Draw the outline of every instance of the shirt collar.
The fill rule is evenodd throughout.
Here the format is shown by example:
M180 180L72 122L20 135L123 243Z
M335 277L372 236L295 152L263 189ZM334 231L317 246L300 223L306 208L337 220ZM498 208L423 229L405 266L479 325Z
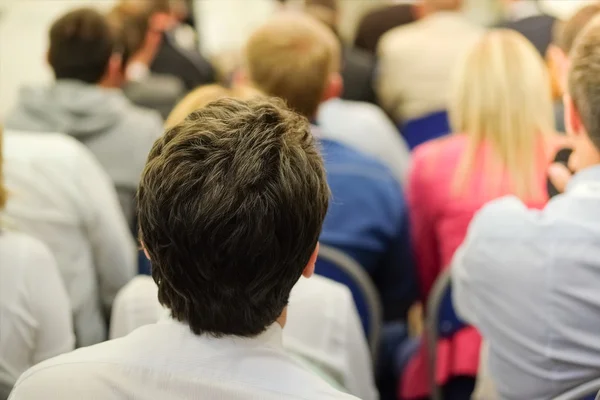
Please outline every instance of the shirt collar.
M584 169L576 173L571 179L567 186L566 191L568 192L572 191L576 188L584 184L592 183L596 183L600 184L600 165L596 165Z
M532 0L520 0L512 3L509 8L508 15L509 19L515 21L528 18L542 14L541 11L536 1Z

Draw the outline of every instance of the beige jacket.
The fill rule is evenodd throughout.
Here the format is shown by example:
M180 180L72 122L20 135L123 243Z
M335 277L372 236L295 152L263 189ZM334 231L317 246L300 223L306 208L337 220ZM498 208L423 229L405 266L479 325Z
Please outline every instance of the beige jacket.
M467 49L471 47L483 32L483 29L473 24L459 12L438 12L419 21L393 29L383 36L378 46L379 66L380 70L376 83L377 95L382 106L398 123L424 116L430 113L446 109L449 86L455 66Z

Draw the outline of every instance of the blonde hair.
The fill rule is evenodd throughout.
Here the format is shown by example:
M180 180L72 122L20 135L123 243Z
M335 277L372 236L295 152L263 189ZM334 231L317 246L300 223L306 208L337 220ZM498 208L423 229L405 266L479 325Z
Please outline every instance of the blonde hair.
M465 57L456 72L450 100L449 115L453 131L466 134L469 138L468 145L457 170L454 188L463 193L475 166L476 158L483 145L490 145L491 153L485 160L485 176L489 178L487 184L490 191L493 186L499 189L504 172L508 174L514 193L522 199L539 199L543 194L535 180L540 153L540 147L545 145L545 137L553 132L553 112L549 79L544 62L535 49L521 34L507 30L494 30L484 35Z
M8 193L6 188L4 184L3 167L3 133L3 129L0 125L0 211L5 207L7 201Z
M261 92L251 87L241 86L230 89L217 84L211 84L198 87L183 98L174 108L169 115L165 123L165 128L168 129L182 122L188 115L197 110L204 107L214 101L224 98L235 98L245 100L263 95Z
M292 109L308 118L314 117L333 73L339 72L340 64L340 45L332 31L322 23L306 15L290 12L277 15L252 34L247 44L245 55L246 68L250 78L257 88L272 96L283 98Z

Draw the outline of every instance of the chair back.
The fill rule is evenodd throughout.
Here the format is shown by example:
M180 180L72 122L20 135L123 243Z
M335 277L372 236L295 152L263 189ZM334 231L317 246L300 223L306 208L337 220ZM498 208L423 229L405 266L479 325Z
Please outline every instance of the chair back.
M321 243L315 271L316 273L343 284L347 286L351 292L365 331L374 361L376 359L381 331L383 315L381 301L378 293L374 285L369 276L361 266L349 256L338 250L322 244Z
M553 398L553 400L589 400L600 399L600 393L598 393L600 390L600 378L596 378L595 380L589 381L567 391L560 395Z
M447 112L445 111L439 111L422 117L407 121L399 128L402 135L405 139L408 145L411 150L423 143L430 140L438 138L450 133L450 129Z
M452 290L451 283L450 268L445 268L438 277L429 295L426 312L426 331L427 347L429 358L429 375L432 400L442 400L442 394L441 389L437 384L435 371L437 363L437 343L440 338L445 338L450 337L463 328L467 326L464 322L459 319L454 310L452 302Z

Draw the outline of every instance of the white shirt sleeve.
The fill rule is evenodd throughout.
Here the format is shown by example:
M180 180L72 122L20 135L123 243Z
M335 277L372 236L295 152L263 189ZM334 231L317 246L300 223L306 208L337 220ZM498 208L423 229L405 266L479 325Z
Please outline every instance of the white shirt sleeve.
M69 351L73 350L75 342L72 319L71 309L68 296L62 281L54 258L46 247L39 243L39 247L31 248L29 254L29 261L27 267L26 283L29 295L31 314L37 322L37 331L35 337L35 347L32 354L32 363L36 364L47 359Z
M347 313L346 340L345 347L347 351L346 369L343 377L344 385L349 392L363 400L377 400L379 396L374 379L373 363L368 345L360 319L352 298L348 291L350 306Z
M93 156L87 149L81 148L80 168L78 172L86 199L87 208L86 229L92 247L94 262L99 283L99 291L103 306L108 313L118 290L132 279L137 272L135 243L119 204L118 198L111 180Z

